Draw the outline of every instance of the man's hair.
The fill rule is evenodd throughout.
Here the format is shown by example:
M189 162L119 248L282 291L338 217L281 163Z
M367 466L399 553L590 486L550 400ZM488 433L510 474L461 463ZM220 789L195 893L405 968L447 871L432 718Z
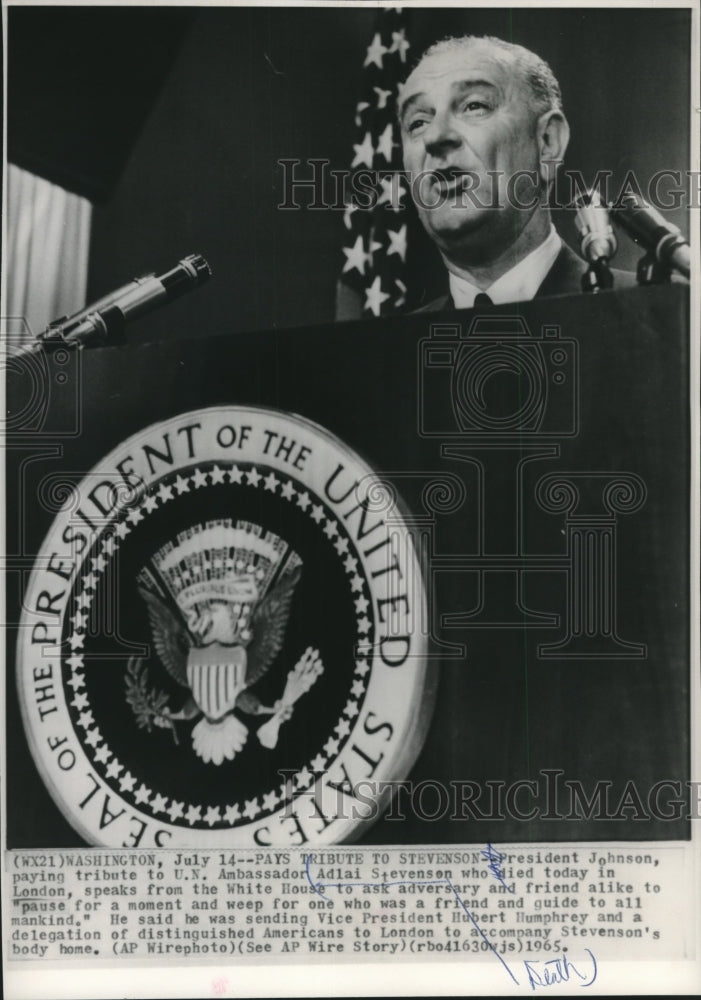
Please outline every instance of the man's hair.
M531 93L531 106L538 117L548 111L555 110L562 111L562 98L559 84L547 62L523 46L507 42L495 36L480 36L466 35L458 37L448 37L430 46L422 55L419 64L428 57L437 55L458 53L480 43L486 43L508 55L529 86Z

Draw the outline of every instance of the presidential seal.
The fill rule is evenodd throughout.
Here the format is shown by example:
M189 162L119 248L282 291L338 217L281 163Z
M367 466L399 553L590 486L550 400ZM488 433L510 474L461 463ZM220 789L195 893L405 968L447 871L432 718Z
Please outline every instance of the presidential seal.
M190 412L151 427L124 442L69 491L38 557L26 592L18 649L18 687L27 739L46 785L65 816L88 843L107 846L211 847L340 843L354 838L380 815L395 782L405 778L421 746L432 707L433 681L427 666L427 621L423 580L410 526L393 491L351 450L325 430L300 417L254 407L223 407Z

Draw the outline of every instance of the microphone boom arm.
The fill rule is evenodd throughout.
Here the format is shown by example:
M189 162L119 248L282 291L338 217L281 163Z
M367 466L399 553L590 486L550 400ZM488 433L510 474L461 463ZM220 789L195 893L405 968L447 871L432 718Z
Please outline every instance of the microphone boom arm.
M198 254L193 254L181 259L174 268L158 276L152 273L138 277L69 317L64 317L51 323L36 339L35 346L51 349L63 346L88 347L122 343L124 339L124 329L127 322L201 285L211 277L211 270L205 258Z

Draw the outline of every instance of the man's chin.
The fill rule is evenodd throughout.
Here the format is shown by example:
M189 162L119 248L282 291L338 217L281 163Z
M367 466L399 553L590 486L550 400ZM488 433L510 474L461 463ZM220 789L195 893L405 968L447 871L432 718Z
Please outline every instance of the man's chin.
M424 210L421 215L423 225L430 237L443 249L460 246L477 248L483 244L488 230L489 219L486 211L444 206L431 210Z

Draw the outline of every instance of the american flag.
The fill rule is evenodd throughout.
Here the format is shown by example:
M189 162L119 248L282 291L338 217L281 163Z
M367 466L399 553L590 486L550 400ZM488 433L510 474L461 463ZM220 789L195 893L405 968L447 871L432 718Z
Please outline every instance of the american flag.
M403 311L406 306L407 203L410 199L402 175L401 143L396 116L396 95L398 86L408 75L408 57L407 16L401 8L386 8L378 12L362 70L362 84L355 114L355 133L351 171L372 171L374 176L373 190L375 195L373 207L362 207L363 197L349 198L343 216L344 233L341 273L337 286L336 319L343 319L387 315Z

